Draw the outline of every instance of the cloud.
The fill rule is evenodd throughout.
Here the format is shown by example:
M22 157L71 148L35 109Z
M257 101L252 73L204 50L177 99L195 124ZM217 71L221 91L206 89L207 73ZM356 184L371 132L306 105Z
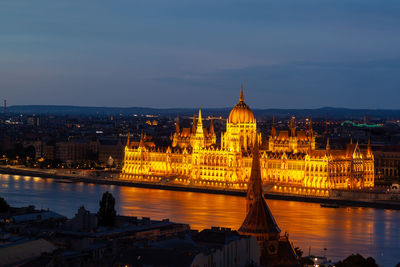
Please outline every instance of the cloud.
M233 97L235 102L241 78L244 82L247 102L253 107L262 108L316 108L325 106L363 108L398 108L397 100L400 96L400 76L395 74L400 73L400 59L394 60L322 63L316 62L301 62L294 64L280 64L251 66L245 68L225 70L201 75L187 74L192 79L186 79L182 77L166 77L158 79L160 83L176 88L194 88L198 91L203 92L203 97L198 96L204 101L215 92L222 92ZM209 105L216 107L221 100L208 101ZM224 101L222 106L226 106L228 101Z
M292 1L288 0L276 1L210 1L158 0L140 1L118 0L114 1L76 0L60 2L48 0L28 1L0 0L0 85L2 96L8 99L10 104L63 104L127 106L178 107L208 106L212 107L231 106L236 102L240 81L245 80L247 102L255 107L317 107L324 106L365 107L398 107L394 100L398 95L398 60L400 56L400 34L400 2L392 0L385 1L355 0L322 1L316 0Z

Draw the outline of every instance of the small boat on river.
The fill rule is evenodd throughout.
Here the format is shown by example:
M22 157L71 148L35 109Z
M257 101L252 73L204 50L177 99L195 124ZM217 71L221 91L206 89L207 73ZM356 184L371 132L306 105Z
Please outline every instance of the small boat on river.
M57 183L73 183L73 181L66 179L58 179L54 181Z
M325 208L339 208L339 205L336 203L323 203L319 205L322 207Z

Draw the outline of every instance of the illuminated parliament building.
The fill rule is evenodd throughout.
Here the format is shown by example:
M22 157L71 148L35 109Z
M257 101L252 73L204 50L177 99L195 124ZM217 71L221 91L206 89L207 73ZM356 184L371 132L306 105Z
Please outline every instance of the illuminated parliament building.
M139 142L132 142L129 137L125 148L124 163L120 179L147 182L168 183L215 188L240 189L246 189L251 172L252 160L252 148L256 142L260 147L261 176L264 187L269 187L270 191L295 194L329 196L329 189L358 189L374 186L374 158L370 146L363 150L355 143L351 142L342 150L331 149L328 138L325 150L316 149L315 139L311 119L307 131L296 130L295 119L291 118L288 131L277 131L273 122L270 136L263 139L261 134L257 130L257 122L251 109L244 101L243 86L241 86L239 101L231 111L226 122L226 131L221 134L221 141L219 145L216 141L216 136L212 122L209 129L203 127L201 110L194 118L192 128L181 128L177 117L175 132L171 135L172 143L170 147L165 148L157 147L142 136Z

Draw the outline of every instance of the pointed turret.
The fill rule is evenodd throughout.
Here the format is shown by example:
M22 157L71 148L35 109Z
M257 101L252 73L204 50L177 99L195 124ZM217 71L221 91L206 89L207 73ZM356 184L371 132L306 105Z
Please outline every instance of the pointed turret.
M271 135L272 137L276 137L276 133L275 122L275 118L273 115L272 126L271 131Z
M241 90L239 100L240 102L244 102L243 86L243 83L241 80Z
M214 129L213 123L213 119L211 119L210 126L210 130L209 131L211 135L214 135L215 134Z
M326 150L329 151L330 149L330 145L329 138L328 136L326 146Z
M192 130L193 135L196 131L196 115L193 115Z
M205 147L205 139L202 121L201 109L199 109L197 124L196 128L191 129L196 131L191 135L191 145L194 150L197 150Z
M353 141L351 137L350 142L350 144L353 144Z
M309 123L309 136L312 137L313 137L314 134L313 133L312 122L312 118L310 118Z
M126 145L128 147L130 147L130 132L128 132L127 140Z
M296 132L295 118L296 117L292 116L290 121L290 125L291 137L295 137L295 133L296 135L295 130Z
M198 119L197 123L196 132L198 134L203 134L203 126L202 121L201 108L199 108Z
M142 130L139 144L139 147L144 147L145 146L143 134L143 132Z
M176 124L176 129L175 131L178 135L180 132L179 117L179 114L177 115Z
M368 141L367 150L367 156L370 157L373 153L372 154L371 144L371 140L369 137Z

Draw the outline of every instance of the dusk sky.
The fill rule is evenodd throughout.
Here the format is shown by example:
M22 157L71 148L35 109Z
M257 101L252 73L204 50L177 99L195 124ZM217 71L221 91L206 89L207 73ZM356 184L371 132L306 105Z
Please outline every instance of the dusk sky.
M202 1L174 0L147 1L117 0L110 1L90 0L0 0L0 99L6 98L9 105L41 104L130 107L135 106L158 107L230 107L237 102L241 79L244 83L246 102L253 108L315 108L327 106L338 107L399 109L400 91L400 1L341 0L265 1L224 1L206 0Z

